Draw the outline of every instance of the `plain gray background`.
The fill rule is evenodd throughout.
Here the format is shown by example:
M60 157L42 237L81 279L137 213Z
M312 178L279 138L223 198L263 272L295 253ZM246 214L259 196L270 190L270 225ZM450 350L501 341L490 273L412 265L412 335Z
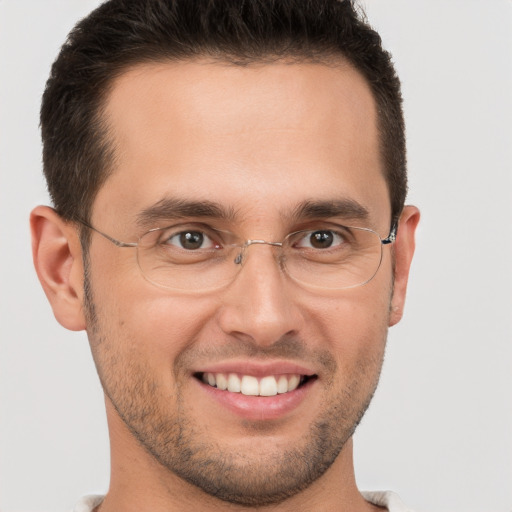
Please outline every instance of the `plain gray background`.
M423 210L405 317L401 324L391 329L386 360L378 392L355 437L356 474L361 489L393 489L417 512L512 511L512 91L512 1L504 0L364 0L369 17L392 53L403 83L408 134L410 181L409 201ZM84 334L65 331L54 319L31 265L28 214L34 205L48 202L41 173L38 113L40 98L51 63L71 26L99 3L92 0L0 0L0 333L0 509L4 512L67 511L82 494L106 491L108 484L108 440L101 393Z

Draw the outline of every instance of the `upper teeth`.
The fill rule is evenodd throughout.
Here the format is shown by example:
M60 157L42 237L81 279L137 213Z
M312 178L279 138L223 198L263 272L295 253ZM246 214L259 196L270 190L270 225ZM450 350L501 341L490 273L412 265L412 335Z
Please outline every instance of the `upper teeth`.
M266 376L259 378L249 375L245 375L241 376L235 373L216 373L204 372L201 379L206 383L221 390L226 390L232 392L241 393L245 395L258 396L273 396L295 390L299 385L301 380L301 376L297 374L292 374L276 376L272 375Z

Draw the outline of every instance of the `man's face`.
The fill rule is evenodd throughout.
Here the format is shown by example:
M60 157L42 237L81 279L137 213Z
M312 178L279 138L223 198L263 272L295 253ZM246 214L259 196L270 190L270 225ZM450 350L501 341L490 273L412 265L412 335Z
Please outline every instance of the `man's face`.
M165 474L168 470L221 499L243 504L273 503L304 489L333 465L366 408L376 387L384 353L392 292L392 263L390 247L384 247L382 264L375 278L364 286L338 291L321 291L303 287L286 276L276 262L275 249L267 245L252 245L234 282L213 292L163 290L144 279L137 265L135 249L119 248L93 233L89 255L89 334L92 350L107 398L108 418L139 441ZM339 223L371 228L383 238L388 235L391 218L389 196L379 155L376 110L372 96L362 77L346 65L278 64L240 67L202 61L137 66L116 81L105 111L117 152L115 170L95 199L91 222L95 227L123 241L135 241L146 230L178 222L161 208L145 230L136 221L140 214L166 202L208 202L231 214L224 218L190 214L178 220L233 231L245 239L280 241L289 233L321 223ZM297 389L273 396L250 396L213 387L200 378L206 373L255 377L259 381L268 377L306 380ZM367 219L355 219L342 211L325 218L296 216L301 204L350 200L368 211Z

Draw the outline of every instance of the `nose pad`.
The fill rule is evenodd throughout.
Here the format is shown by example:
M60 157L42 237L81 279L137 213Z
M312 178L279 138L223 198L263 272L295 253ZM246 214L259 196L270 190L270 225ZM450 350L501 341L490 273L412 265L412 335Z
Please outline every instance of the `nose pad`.
M269 242L262 240L247 240L234 260L234 264L242 264L246 253L249 246L256 244L269 245L274 247L278 247L283 248L283 242ZM280 259L279 262L280 264Z

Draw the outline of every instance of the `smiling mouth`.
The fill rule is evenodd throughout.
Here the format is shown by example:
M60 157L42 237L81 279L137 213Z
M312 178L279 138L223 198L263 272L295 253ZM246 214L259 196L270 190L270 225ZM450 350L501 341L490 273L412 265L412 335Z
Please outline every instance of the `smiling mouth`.
M222 373L201 372L194 374L197 379L210 386L226 392L237 393L249 396L255 396L270 397L291 392L303 386L308 382L317 378L317 375L284 374L280 375L270 375L261 377L257 377L250 375L243 375L235 373Z

